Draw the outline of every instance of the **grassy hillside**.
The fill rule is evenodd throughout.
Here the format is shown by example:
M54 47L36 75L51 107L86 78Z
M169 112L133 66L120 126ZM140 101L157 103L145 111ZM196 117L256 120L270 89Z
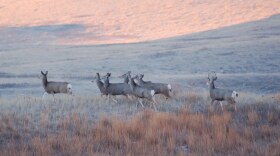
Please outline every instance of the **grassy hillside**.
M206 89L206 78L209 71L216 71L218 74L217 86L231 88L238 91L249 92L260 94L278 93L280 89L279 62L280 55L279 51L280 47L280 16L276 15L263 20L236 25L224 28L166 39L149 42L130 44L79 46L66 46L50 45L43 40L39 45L35 43L41 39L31 40L33 44L28 44L23 41L24 37L19 40L15 40L7 38L7 34L0 35L0 80L0 97L24 95L29 96L42 96L43 90L39 76L41 71L49 70L49 79L55 81L67 81L73 84L74 93L80 95L96 95L98 92L96 85L90 82L97 71L102 75L108 72L112 72L112 82L123 82L116 77L130 70L135 74L141 73L145 74L144 79L150 81L171 83L174 85L179 85L184 88L202 90ZM20 34L24 32L19 31Z
M32 0L10 1L1 0L0 7L0 27L11 31L8 36L14 33L23 43L31 38L36 43L40 43L37 39L45 39L56 44L67 44L71 45L90 44L127 43L151 40L166 38L208 30L221 28L227 26L264 19L272 15L280 13L280 2L277 0L240 0L236 1L228 0L219 0L215 1L209 0L189 0L185 1L179 0L156 0L152 1L148 0L135 1L125 0L118 0L118 2L110 0L82 0L78 1L66 0L54 1L56 0ZM19 36L18 32L32 33L30 36Z

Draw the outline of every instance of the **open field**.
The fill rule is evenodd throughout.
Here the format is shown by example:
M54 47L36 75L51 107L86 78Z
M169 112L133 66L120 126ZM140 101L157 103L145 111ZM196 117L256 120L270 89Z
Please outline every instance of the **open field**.
M259 155L276 156L280 155L280 13L280 0L255 0L237 1L227 0L159 1L133 1L121 0L116 3L112 1L85 0L77 1L62 0L58 1L36 0L0 1L0 155L120 155ZM144 80L172 84L172 98L167 100L160 96L156 96L157 112L153 111L151 104L145 102L145 108L136 107L137 100L117 96L117 103L100 96L96 83L91 82L98 71L103 77L108 71L112 73L111 82L123 82L117 77L128 71L132 71L132 75L141 73L145 74ZM239 93L236 111L228 104L223 112L218 104L210 105L208 86L206 85L207 74L215 70L219 79L215 83L216 87L233 89ZM44 101L41 97L44 92L39 72L48 70L49 81L69 81L73 86L73 96L55 95L53 99L51 95Z
M241 92L238 102L238 111L235 112L231 106L227 106L225 111L222 112L218 104L210 106L207 94L184 91L173 96L174 98L167 101L158 99L159 104L157 105L159 112L155 112L149 109L150 105L146 103L146 109L136 108L135 101L122 98L118 98L118 103L108 102L105 98L95 97L58 97L44 101L40 98L28 97L19 97L7 100L1 98L0 111L0 155L187 155L263 155L271 156L280 154L279 145L280 147L280 95L276 94L265 96L249 95Z
M43 44L29 44L20 41L16 42L10 41L3 36L0 42L0 96L5 97L22 95L29 96L40 96L44 93L39 76L41 70L49 70L49 80L71 82L73 86L74 94L90 96L98 94L97 87L90 82L97 71L103 75L108 72L112 72L112 82L122 82L122 80L115 78L129 70L134 74L145 73L144 79L156 82L166 82L186 88L199 91L207 89L206 82L207 73L210 71L216 71L218 75L217 87L228 87L238 91L260 94L278 93L280 89L280 35L280 15L274 15L272 17L258 21L246 23L209 31L192 34L179 37L148 42L129 44L105 45L79 46L67 46Z

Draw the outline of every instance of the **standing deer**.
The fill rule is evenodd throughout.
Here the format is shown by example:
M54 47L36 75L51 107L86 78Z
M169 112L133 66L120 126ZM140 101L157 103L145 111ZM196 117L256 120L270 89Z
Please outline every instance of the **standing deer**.
M134 82L134 80L136 77L131 78L130 76L129 79L129 84L131 88L132 92L132 96L133 95L137 97L139 101L143 108L144 106L142 102L143 97L144 98L149 100L152 101L155 111L156 109L156 105L155 107L156 102L154 97L155 93L155 90L150 89L142 87L138 85Z
M99 73L96 73L95 82L97 86L98 87L101 94L101 96L106 95L107 96L108 95L105 90L104 84L101 80L100 75ZM94 81L90 81L93 82L94 84Z
M58 82L48 81L47 78L48 71L47 70L44 74L43 71L41 71L42 79L43 89L44 87L45 92L43 96L43 97L47 94L51 94L53 95L59 93L72 94L72 85L70 83L66 82Z
M220 105L223 111L223 105L222 101L227 101L229 103L234 105L235 110L237 110L236 106L236 102L235 100L237 96L238 98L238 93L235 91L227 89L216 88L214 84L214 81L218 80L217 79L216 73L214 71L210 78L210 72L208 75L209 90L211 101L211 105L213 104L215 100L220 102Z
M109 78L111 75L111 73L108 73L102 78L105 79L104 82L104 89L106 93L106 94L115 96L116 95L123 95L127 97L131 94L131 90L129 84L125 83L110 83Z
M150 89L154 90L155 92L155 94L161 94L165 96L167 98L165 99L170 98L170 93L172 89L171 85L170 84L158 83L154 83L150 81L145 81L143 80L144 74L139 74L138 76L137 74L137 78L136 76L138 82L140 86Z

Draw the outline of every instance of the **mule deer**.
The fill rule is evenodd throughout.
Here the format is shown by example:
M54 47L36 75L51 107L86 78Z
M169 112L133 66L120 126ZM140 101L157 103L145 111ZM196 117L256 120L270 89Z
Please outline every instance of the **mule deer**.
M137 77L129 77L129 84L131 88L132 92L133 95L137 97L139 101L143 108L144 106L142 102L143 97L144 98L150 100L148 101L152 101L155 111L156 109L156 105L155 107L156 102L154 97L155 93L155 90L150 89L142 87L138 85L134 82L134 79Z
M44 96L43 94L43 98L46 94L51 94L53 95L59 93L72 94L72 85L70 83L66 82L58 82L48 81L47 78L48 71L45 72L45 74L42 70L41 72L42 76L42 81L43 87L45 91Z
M110 83L109 78L111 75L111 73L108 73L102 78L105 79L104 82L104 87L106 94L115 96L116 95L123 95L127 97L128 97L129 94L131 94L131 90L129 84L125 83Z
M95 82L96 84L99 89L99 90L101 94L101 96L106 95L107 97L108 93L107 95L104 85L105 84L101 81L100 74L98 73L96 73ZM93 82L94 84L94 81L92 81Z
M158 83L154 83L150 81L145 81L143 80L144 74L140 74L138 75L137 76L137 80L140 86L150 89L154 90L155 92L155 94L161 94L165 96L167 98L165 99L170 98L170 93L172 89L170 84Z
M214 81L218 80L215 72L212 73L215 75L211 75L211 77L210 78L210 73L208 74L209 90L211 101L211 105L213 104L215 100L220 102L220 105L223 111L223 105L222 101L227 101L229 103L234 105L235 110L237 110L236 106L236 102L235 100L237 96L238 98L238 93L235 91L227 89L216 88L214 84Z

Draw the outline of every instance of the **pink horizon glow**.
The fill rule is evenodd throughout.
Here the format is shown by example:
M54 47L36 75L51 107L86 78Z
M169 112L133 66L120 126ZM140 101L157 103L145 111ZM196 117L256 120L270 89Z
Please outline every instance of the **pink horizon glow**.
M280 0L269 0L265 1L261 0L193 0L167 0L163 1L157 0L138 0L133 1L129 0L81 0L77 1L69 0L18 0L14 1L0 0L0 27L10 27L33 26L47 25L66 24L80 24L85 26L85 31L72 38L61 38L56 41L59 44L97 44L120 43L126 43L137 42L160 39L209 30L242 23L259 20L280 13ZM101 38L89 35L86 35L95 32L99 34Z

